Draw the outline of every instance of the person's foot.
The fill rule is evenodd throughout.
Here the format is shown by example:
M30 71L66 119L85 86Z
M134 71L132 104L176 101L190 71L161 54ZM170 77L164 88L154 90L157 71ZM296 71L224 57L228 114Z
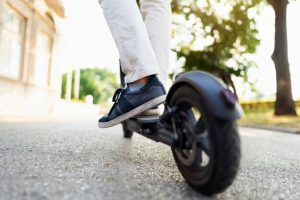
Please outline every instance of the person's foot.
M164 102L166 97L166 92L162 83L158 80L157 76L153 75L147 84L141 88L137 90L131 91L128 88L124 89L118 89L115 93L113 97L113 101L115 102L113 106L108 114L99 119L98 124L99 128L106 128L111 127L120 123L136 115L156 106Z

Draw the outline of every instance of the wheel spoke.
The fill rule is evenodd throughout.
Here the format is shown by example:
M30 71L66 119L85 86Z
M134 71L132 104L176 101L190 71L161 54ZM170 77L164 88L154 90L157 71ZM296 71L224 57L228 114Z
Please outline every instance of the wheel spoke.
M181 151L183 156L187 158L189 158L189 153L190 155L189 150L185 149L184 149Z
M197 122L196 116L195 116L193 111L191 110L193 109L190 109L186 111L186 114L189 121L192 126L195 126Z
M205 130L205 124L204 119L205 118L201 117L200 118L197 122L195 126L195 130L196 134L203 134Z
M208 155L209 155L210 148L209 143L208 133L206 130L204 133L195 135L195 138L194 139L196 143L200 145L204 152Z

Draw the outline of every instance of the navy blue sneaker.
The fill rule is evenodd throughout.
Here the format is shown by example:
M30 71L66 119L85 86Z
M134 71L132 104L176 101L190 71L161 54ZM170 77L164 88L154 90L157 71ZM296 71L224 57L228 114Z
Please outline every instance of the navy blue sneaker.
M156 75L153 75L147 84L141 88L135 91L131 91L127 88L123 89L123 88L117 90L113 97L113 102L115 102L113 106L108 114L99 119L98 124L99 128L106 128L111 127L120 123L139 114L160 104L164 102L166 97L166 92L163 85L159 80Z

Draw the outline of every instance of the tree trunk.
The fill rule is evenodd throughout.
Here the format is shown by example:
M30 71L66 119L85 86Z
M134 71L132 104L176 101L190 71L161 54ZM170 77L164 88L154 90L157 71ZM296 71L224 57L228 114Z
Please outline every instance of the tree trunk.
M275 13L275 44L274 51L272 55L272 59L274 63L276 72L276 78L277 90L276 95L275 110L274 114L278 116L281 115L289 115L296 116L297 114L295 108L295 104L293 100L292 94L292 90L290 72L288 58L287 30L286 21L286 15L288 0L268 0L274 9Z

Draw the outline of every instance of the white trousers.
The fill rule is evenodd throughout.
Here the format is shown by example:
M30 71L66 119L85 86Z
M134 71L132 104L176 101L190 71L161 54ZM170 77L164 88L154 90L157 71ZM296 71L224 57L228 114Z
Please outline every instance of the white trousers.
M149 75L158 74L162 82L166 84L168 75L171 31L171 11L170 0L140 0L140 9L135 0L99 0L101 6L107 23L109 27L119 51L122 69L126 76L125 79L127 83L132 82Z

